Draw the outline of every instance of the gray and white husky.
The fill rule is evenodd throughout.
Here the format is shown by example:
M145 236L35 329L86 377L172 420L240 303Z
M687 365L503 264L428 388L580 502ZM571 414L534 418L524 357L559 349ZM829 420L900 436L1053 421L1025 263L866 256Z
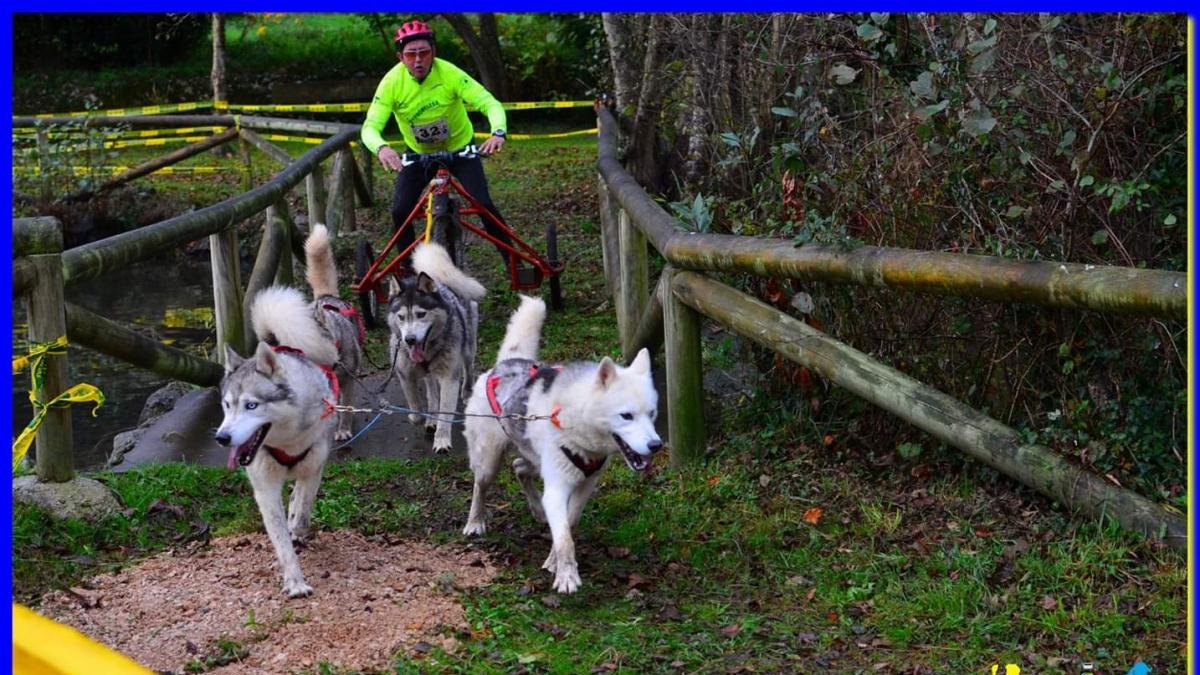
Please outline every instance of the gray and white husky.
M574 593L580 584L572 533L610 455L620 455L631 469L639 473L650 469L653 454L663 447L655 428L657 397L650 370L650 354L643 348L628 368L619 366L606 356L600 363L572 363L557 367L537 364L540 335L546 312L543 300L523 296L518 310L511 316L495 367L478 378L466 407L465 431L474 478L474 492L464 535L481 534L486 530L484 494L493 481L506 449L516 449L513 467L535 519L549 524L554 543L542 567L554 573L554 589L562 593ZM496 418L488 415L526 415L535 419ZM544 491L540 495L534 482L535 474L541 476Z
M410 421L417 424L424 419L427 430L434 431L433 448L435 452L449 451L451 444L451 416L458 412L463 386L471 377L477 346L478 320L478 302L487 292L482 285L456 267L443 247L435 243L427 242L418 246L412 257L414 273L397 282L394 276L389 278L389 301L386 317L391 332L390 355L410 409L425 412L439 411L447 414L435 417L410 412ZM424 383L422 396L420 384Z
M311 304L298 289L274 285L260 292L251 303L251 319L259 342L253 355L243 360L234 350L226 348L226 374L220 386L224 418L215 435L217 442L230 448L227 467L245 466L267 533L283 572L283 593L292 598L313 593L301 571L292 541L307 537L311 511L338 425L335 408L341 388L333 364L352 375L358 364L358 331L340 310L332 255L324 226L317 225L305 244L309 281L318 299ZM281 500L283 484L288 479L296 480L286 518Z

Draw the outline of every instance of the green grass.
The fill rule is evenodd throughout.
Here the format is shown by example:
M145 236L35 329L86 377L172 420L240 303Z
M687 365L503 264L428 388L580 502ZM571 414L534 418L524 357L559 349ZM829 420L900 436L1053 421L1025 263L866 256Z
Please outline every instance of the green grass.
M1025 672L1077 672L1080 661L1095 661L1102 672L1124 672L1138 658L1162 672L1183 672L1186 636L1186 563L1181 557L1112 527L1070 517L1044 500L951 453L928 449L912 460L881 463L871 450L854 446L848 422L817 424L795 404L756 392L745 404L727 412L710 439L711 457L701 466L640 478L618 466L607 473L576 534L583 588L551 607L550 577L539 567L548 550L510 475L501 477L491 499L496 508L481 545L506 563L495 583L463 594L470 631L451 634L463 644L456 653L396 654L395 673L625 672L871 672L883 662L894 672L986 672L992 663L1018 662ZM33 604L42 593L144 558L187 537L257 531L262 527L244 478L222 470L170 465L101 476L121 497L128 510L97 525L55 520L34 507L14 506L14 594ZM550 361L617 355L613 309L604 291L596 221L594 141L515 142L486 165L493 195L511 223L539 249L546 224L555 223L568 268L563 278L567 308L548 317L542 355ZM369 534L398 533L435 542L458 543L470 496L470 472L463 459L375 460L331 463L313 517L319 530L350 528ZM484 303L480 361L489 363L516 298L506 287L494 249L477 244L468 251L468 266L492 292ZM365 237L378 243L389 226L386 203L358 211ZM192 668L206 670L243 647L225 643L198 657ZM342 269L351 269L355 235L335 242ZM160 191L186 200L189 181L154 181ZM707 348L715 360L727 364L738 357L718 339ZM827 404L852 417L857 405L832 396ZM387 337L374 330L368 348L377 355ZM328 662L310 672L346 672ZM385 179L377 173L376 194L386 194ZM150 510L158 499L179 508Z

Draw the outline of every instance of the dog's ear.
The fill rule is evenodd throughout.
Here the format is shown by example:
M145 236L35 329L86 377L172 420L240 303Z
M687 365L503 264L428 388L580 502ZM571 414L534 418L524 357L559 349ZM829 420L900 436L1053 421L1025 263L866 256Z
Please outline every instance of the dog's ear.
M607 387L617 375L617 366L611 358L606 356L601 362L597 374L597 386L602 389Z
M227 374L235 371L245 360L227 343L225 346L225 371Z
M387 291L389 300L398 296L401 291L400 283L394 275L388 275Z
M420 272L417 279L417 287L420 292L430 294L438 292L435 280L430 276L424 272Z
M648 349L642 348L628 368L631 373L638 374L648 374L650 371L651 361Z
M278 367L278 355L266 342L260 342L254 357L256 360L256 369L268 376L272 376Z

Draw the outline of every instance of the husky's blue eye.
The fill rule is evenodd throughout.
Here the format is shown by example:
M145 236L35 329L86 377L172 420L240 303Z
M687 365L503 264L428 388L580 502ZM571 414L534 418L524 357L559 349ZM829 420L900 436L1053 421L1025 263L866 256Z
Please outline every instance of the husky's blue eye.
M258 407L258 403L253 401L245 402L245 409L249 410L253 410Z
M629 420L633 420L634 416L632 413L622 413L621 415L622 419Z

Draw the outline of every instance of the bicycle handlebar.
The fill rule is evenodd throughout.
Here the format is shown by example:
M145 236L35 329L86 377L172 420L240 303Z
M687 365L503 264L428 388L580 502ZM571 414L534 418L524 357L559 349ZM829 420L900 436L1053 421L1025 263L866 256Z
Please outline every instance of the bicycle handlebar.
M401 167L407 167L418 163L425 167L433 164L448 165L455 158L461 158L470 159L482 156L477 145L471 144L456 152L448 151L438 151L430 153L422 153L406 152L400 155Z

